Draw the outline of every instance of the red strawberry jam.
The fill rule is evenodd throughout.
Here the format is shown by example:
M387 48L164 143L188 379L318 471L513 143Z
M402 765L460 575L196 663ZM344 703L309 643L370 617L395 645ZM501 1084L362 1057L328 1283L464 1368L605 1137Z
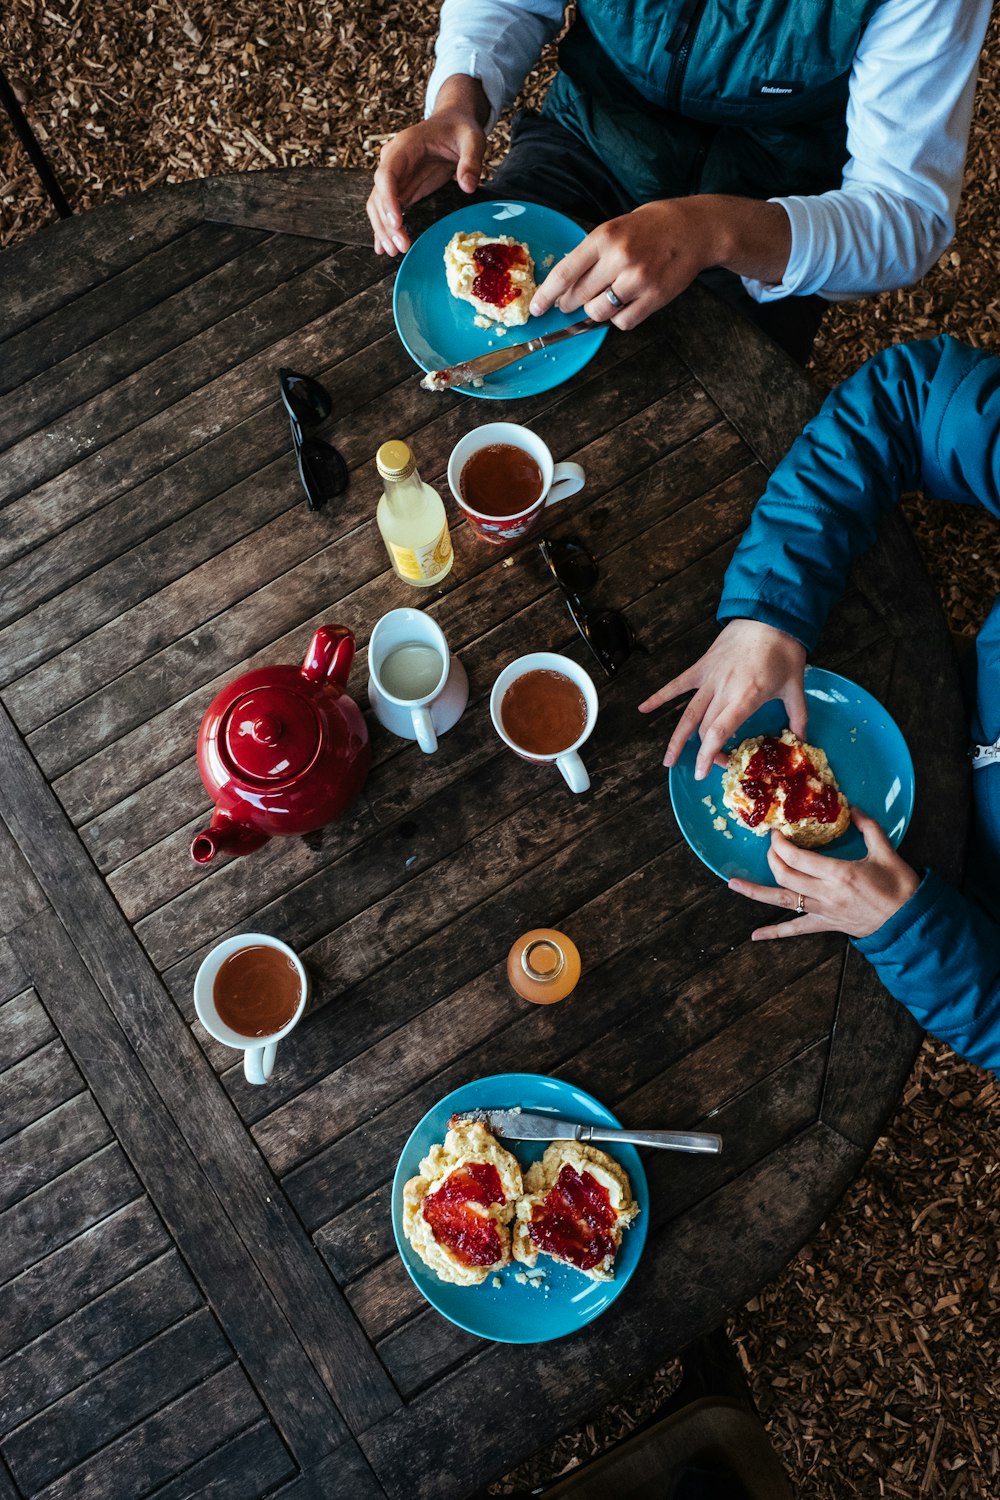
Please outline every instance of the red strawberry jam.
M777 738L767 736L750 760L741 781L742 791L754 804L750 812L741 812L742 819L749 827L756 827L766 818L775 801L778 788L785 787L784 815L791 823L810 817L821 823L834 823L840 814L840 798L834 786L821 784L809 756L798 746L790 745Z
M468 1163L451 1172L439 1189L424 1199L422 1207L423 1217L430 1226L435 1239L468 1267L492 1266L501 1259L502 1245L494 1219L487 1212L490 1204L504 1202L502 1182L496 1167L488 1163Z
M528 1228L529 1236L539 1248L564 1260L581 1270L590 1270L615 1254L614 1229L618 1218L607 1190L588 1172L579 1173L567 1163L541 1205L535 1206Z
M474 251L473 260L477 272L472 285L472 294L486 304L502 309L517 298L519 291L510 274L513 268L524 268L526 264L526 255L523 247L519 244L488 243L480 246Z

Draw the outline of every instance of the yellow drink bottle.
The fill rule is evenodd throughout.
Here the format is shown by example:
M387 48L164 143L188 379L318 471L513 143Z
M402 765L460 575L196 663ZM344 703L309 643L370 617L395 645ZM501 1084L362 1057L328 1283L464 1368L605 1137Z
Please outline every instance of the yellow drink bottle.
M394 570L401 579L417 587L431 586L442 580L452 567L454 556L444 505L438 493L420 478L412 452L404 441L392 440L381 444L376 457L376 465L384 484L384 491L377 505L376 521Z

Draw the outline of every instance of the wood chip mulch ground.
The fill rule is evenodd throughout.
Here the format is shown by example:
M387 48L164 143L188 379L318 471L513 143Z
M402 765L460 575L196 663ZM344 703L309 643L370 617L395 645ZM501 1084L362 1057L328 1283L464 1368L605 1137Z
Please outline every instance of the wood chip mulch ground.
M910 1500L999 1500L1000 1322L998 1116L1000 1085L935 1042L925 1045L899 1112L857 1182L809 1246L730 1325L758 1405L799 1494L812 1500L898 1496ZM303 0L228 0L226 6L156 0L7 0L0 12L0 59L75 210L163 182L278 165L373 165L385 137L418 115L436 27L434 0L351 4ZM994 14L984 55L962 208L955 243L917 287L831 309L817 342L811 373L827 389L886 344L945 331L986 347L1000 347L1000 226L996 202L1000 147L1000 14ZM954 629L972 635L1000 588L1000 549L996 524L980 514L917 499L907 506ZM607 1447L650 1416L671 1390L677 1373L668 1366L518 1474L519 1481L541 1482ZM14 244L50 221L53 213L6 121L0 113L0 248ZM525 90L536 101L552 71L551 48Z

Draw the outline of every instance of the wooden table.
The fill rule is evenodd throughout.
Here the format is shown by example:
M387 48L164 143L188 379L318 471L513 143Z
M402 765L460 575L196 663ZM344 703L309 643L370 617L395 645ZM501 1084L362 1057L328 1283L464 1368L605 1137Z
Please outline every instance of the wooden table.
M722 571L768 473L816 403L811 387L780 353L697 289L631 335L611 334L598 357L569 384L502 409L422 391L390 317L393 265L373 255L363 214L365 175L302 169L161 189L48 229L1 262L0 716L0 1495L179 1496L460 1496L500 1473L712 1326L775 1275L854 1178L893 1107L918 1045L918 1030L841 938L752 947L759 910L731 895L689 852L672 819L660 754L675 713L643 720L634 706L709 642ZM650 1159L651 1234L636 1276L613 1308L577 1337L534 1347L486 1345L423 1304L393 1249L388 1190L401 1143L426 1109L456 1084L506 1069L565 1075L638 1126L712 1126L726 1137L722 1157ZM469 710L432 759L373 725L374 764L364 796L316 847L284 839L247 858L199 868L187 849L208 808L192 756L200 716L217 689L251 664L299 660L317 622L348 623L363 646L382 612L419 601L439 620L473 682ZM485 706L498 667L529 648L585 653L533 545L505 560L455 525L456 564L444 587L418 597L390 573L375 525L375 448L390 435L410 438L425 478L440 485L451 446L472 425L499 415L534 425L556 453L586 465L587 488L554 513L553 533L581 535L601 561L600 602L625 609L647 650L601 690L601 714L587 753L594 789L574 799L553 770L529 768L500 747ZM956 686L943 620L905 527L895 523L837 611L816 658L878 694L909 736L920 793L908 854L954 872L964 795ZM280 1050L275 1078L257 1090L192 1021L192 978L203 954L225 933L272 931L300 950L316 981L317 1006ZM322 379L334 398L329 430L353 469L345 497L312 516L301 497L275 374L285 363ZM520 930L552 922L579 941L586 972L573 1002L550 1010L524 1005L506 985L504 955ZM351 690L365 704L363 656Z

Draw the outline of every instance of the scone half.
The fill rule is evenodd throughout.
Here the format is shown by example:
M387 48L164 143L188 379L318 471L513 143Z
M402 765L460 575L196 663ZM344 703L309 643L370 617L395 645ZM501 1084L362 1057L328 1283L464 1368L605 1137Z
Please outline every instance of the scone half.
M448 288L453 297L470 303L477 312L476 324L481 327L524 325L529 318L529 305L536 289L533 259L526 244L505 235L487 235L480 231L456 233L445 248L444 257Z
M530 1167L525 1176L525 1194L518 1203L513 1233L513 1257L531 1268L542 1254L599 1282L614 1279L615 1260L625 1231L639 1213L627 1174L617 1161L599 1149L570 1140L550 1144L541 1160Z
M736 823L762 838L777 829L801 848L816 848L829 843L845 831L850 823L850 807L839 787L824 750L801 741L786 727L779 736L756 736L743 740L730 754L728 767L723 775L723 804Z
M511 1221L523 1188L521 1169L515 1157L500 1145L485 1125L477 1121L458 1121L447 1130L443 1145L434 1145L420 1164L420 1174L408 1180L403 1187L403 1232L417 1255L443 1281L462 1286L477 1286L511 1260Z

